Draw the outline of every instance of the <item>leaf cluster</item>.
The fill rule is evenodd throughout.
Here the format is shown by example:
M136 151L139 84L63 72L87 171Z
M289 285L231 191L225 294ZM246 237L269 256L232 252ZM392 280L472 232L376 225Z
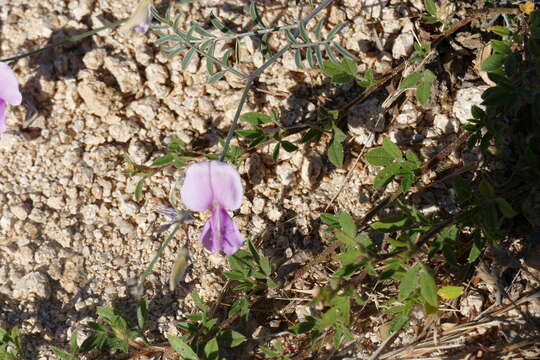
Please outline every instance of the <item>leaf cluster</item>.
M296 151L298 147L285 139L284 141L285 132L279 121L279 113L275 110L273 110L270 115L254 112L243 113L240 118L251 126L251 129L241 129L235 131L238 135L250 141L247 149L252 149L273 139L276 141L272 154L274 162L278 160L280 151L283 147L284 151L291 152ZM268 124L272 124L275 126L271 128L264 126Z
M172 347L182 358L192 360L215 360L224 359L219 352L223 349L237 347L247 340L242 334L236 331L228 329L221 329L218 325L218 318L212 318L209 313L209 308L201 299L196 291L192 291L191 295L195 304L202 312L186 316L188 321L184 321L177 324L178 328L185 333L180 337L168 336L168 340Z
M416 171L421 168L421 163L415 153L410 150L407 150L404 158L401 151L397 145L386 138L383 141L383 146L375 148L366 153L365 158L370 165L377 166L383 166L383 169L378 172L374 180L374 187L378 189L382 189L395 178L399 177L401 180L401 190L403 193L407 192L416 179Z
M17 360L22 359L23 353L20 334L18 328L13 327L10 332L0 327L0 360Z
M278 286L271 277L272 273L270 262L268 257L263 256L259 253L250 239L248 239L248 244L249 252L244 250L240 250L228 258L229 265L232 271L223 272L225 276L230 279L240 283L233 288L237 291L243 291L247 293L257 292L269 288L275 288Z

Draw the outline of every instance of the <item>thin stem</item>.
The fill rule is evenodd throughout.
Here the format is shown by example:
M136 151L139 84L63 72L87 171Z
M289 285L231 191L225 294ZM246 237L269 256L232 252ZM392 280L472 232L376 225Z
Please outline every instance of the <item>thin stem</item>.
M319 45L323 45L333 43L333 41L331 40L324 40L326 41L313 42L298 44L293 44L292 43L291 48L296 49L302 48L313 47Z
M232 34L220 37L215 37L211 38L212 40L217 41L223 41L242 38L244 37L255 36L275 32L279 31L296 29L298 26L298 24L293 24L289 25L283 26L278 26L266 29L264 29L248 32L236 34ZM189 42L193 44L196 43L202 43L210 39L196 39Z
M230 143L234 134L242 109L247 99L248 94L251 87L253 83L253 80L249 79L242 93L241 98L239 103L232 123L227 135L226 139L224 143L223 150L220 156L219 161L223 161L228 151Z
M227 135L222 152L219 159L223 161L228 151L229 145L237 126L238 120L250 89L256 79L269 67L278 59L282 56L291 48L291 44L289 43L269 59L259 68L249 75L246 79L246 85L243 91L241 99L239 103L232 123ZM304 26L319 13L331 4L335 0L326 0L321 4L310 14L299 22L303 24ZM293 36L294 38L298 37L299 31L294 31Z
M4 59L0 59L0 62L4 62L15 61L19 59L33 55L52 48L58 47L67 44L76 42L93 35L101 31L118 26L127 21L129 19L122 19L117 21L81 34L75 35L68 38L52 44L46 45L45 47L27 52L19 55Z
M162 244L154 256L152 260L143 273L139 280L138 285L138 286L142 288L144 281L149 274L150 272L153 268L158 259L162 254L164 250L168 245L173 238L175 234L178 230L180 226L179 224L176 224L174 228L167 238Z

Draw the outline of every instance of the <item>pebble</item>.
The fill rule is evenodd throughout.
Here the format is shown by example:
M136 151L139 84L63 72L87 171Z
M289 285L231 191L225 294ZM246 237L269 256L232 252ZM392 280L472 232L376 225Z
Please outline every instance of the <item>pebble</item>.
M16 281L13 290L13 296L18 299L27 299L33 294L37 295L38 297L46 299L50 296L51 292L50 285L48 277L40 272L31 272L22 277Z
M482 108L486 108L481 105L482 101L482 95L484 91L489 87L487 86L480 86L476 87L472 87L468 88L460 89L456 92L455 98L452 110L454 115L462 125L468 123L467 120L472 118L471 109L472 105L480 106L478 107Z

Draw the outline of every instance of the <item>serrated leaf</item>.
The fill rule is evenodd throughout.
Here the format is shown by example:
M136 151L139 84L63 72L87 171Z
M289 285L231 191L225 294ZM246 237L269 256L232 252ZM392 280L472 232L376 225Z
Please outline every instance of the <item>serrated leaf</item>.
M410 174L403 175L401 181L401 188L403 193L406 193L409 189L413 183L415 178L414 174L410 173Z
M351 238L355 238L357 234L357 227L355 222L351 215L346 212L342 211L338 216L337 218L341 227L345 233L346 234Z
M140 201L142 197L142 190L145 182L145 178L143 178L139 180L136 186L134 194L134 197L136 201Z
M182 70L186 70L188 67L196 51L196 49L197 48L193 47L189 49L183 59L181 64Z
M417 266L413 266L404 275L401 281L399 288L399 293L398 298L402 300L407 298L412 292L418 288L418 274L419 270Z
M271 116L256 112L246 112L248 113L243 113L240 117L242 120L247 122L253 126L257 126L263 124L269 123L273 121L272 117Z
M425 265L423 265L423 269L420 273L419 283L420 281L420 292L424 300L430 305L434 307L438 307L438 302L436 285L435 280L432 275L430 269Z
M412 88L416 87L418 83L422 78L422 73L420 72L416 72L418 73L413 73L409 75L401 81L400 85L400 89L405 89Z
M341 167L343 165L344 157L344 151L343 146L334 136L334 138L328 148L328 157L332 164L337 167Z
M371 165L376 166L384 166L392 162L393 158L391 154L390 154L382 147L378 147L369 151L365 156L366 161Z
M437 291L437 293L442 299L449 300L456 298L462 295L463 291L463 287L459 286L444 286Z
M401 151L397 145L387 138L383 138L383 148L386 152L387 153L392 156L393 159L399 161L403 160L402 154Z
M182 340L180 338L172 336L167 336L168 340L172 347L174 351L183 357L184 359L189 360L199 360L199 358L195 352L191 349L191 347Z
M432 82L421 81L418 86L415 93L416 97L418 101L421 105L425 105L429 98L431 94L431 90Z
M391 163L379 171L374 180L373 184L375 188L380 189L387 185L400 170L402 166L398 163Z

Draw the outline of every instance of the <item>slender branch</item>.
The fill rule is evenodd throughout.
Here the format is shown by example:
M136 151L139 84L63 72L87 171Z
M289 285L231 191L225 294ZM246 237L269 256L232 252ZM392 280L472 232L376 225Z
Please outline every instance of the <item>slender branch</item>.
M15 56L3 59L0 59L0 62L6 62L13 61L36 54L49 49L65 45L70 43L74 43L81 40L85 38L93 35L103 30L116 27L127 21L129 19L122 19L117 21L81 34L78 34L62 40L58 42L44 46L45 47L34 50Z
M278 26L266 29L264 29L248 32L236 34L232 34L220 37L213 37L212 40L217 41L224 41L242 38L252 36L256 36L279 31L288 30L292 30L297 28L299 24L292 24L290 25L282 26ZM189 42L193 44L200 43L204 43L210 39L197 39L196 40L192 40Z
M173 238L175 234L178 230L180 226L179 224L176 224L174 228L167 238L162 244L154 256L152 260L145 270L140 278L138 283L138 287L142 288L144 281L149 274L150 272L153 268L158 259L162 254L164 250L168 245Z
M333 43L333 41L331 40L326 40L324 41L313 42L298 44L293 44L292 43L291 48L295 49L313 47L319 45L323 45Z
M291 44L289 43L265 62L265 63L246 78L246 85L243 91L241 99L237 108L233 122L228 132L224 145L223 150L220 156L220 160L223 161L228 151L229 145L237 126L238 120L250 89L256 79L269 67L278 59L282 56L291 48ZM319 13L331 4L335 0L326 0L321 4L309 15L299 22L303 24L304 26ZM300 31L296 30L293 34L294 38L298 37Z
M228 151L229 146L233 136L243 107L247 99L248 94L253 82L250 78L242 92L241 98L239 103L232 123L224 143L223 150L220 156L219 161L223 161Z

